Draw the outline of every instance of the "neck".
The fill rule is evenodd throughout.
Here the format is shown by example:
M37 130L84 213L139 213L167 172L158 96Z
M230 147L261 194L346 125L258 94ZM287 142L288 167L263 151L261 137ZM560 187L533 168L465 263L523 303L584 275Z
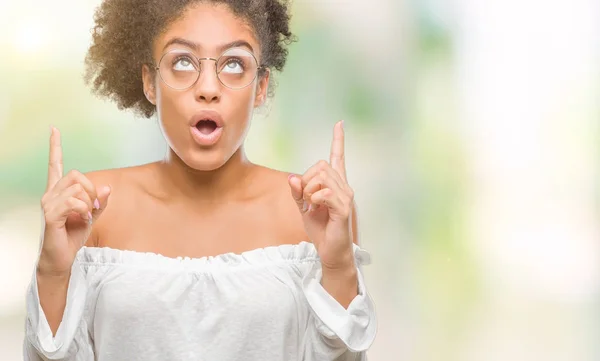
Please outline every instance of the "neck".
M229 202L241 199L252 171L256 166L247 159L242 145L225 164L217 169L209 171L202 171L191 168L186 164L170 148L164 160L159 163L160 175L160 181L164 186L165 194L173 201L190 201L195 204L204 203L212 204Z

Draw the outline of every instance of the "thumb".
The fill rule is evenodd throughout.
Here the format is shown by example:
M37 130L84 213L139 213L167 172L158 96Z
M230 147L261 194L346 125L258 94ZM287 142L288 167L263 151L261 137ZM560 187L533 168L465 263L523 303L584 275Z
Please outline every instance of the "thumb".
M303 198L303 191L301 179L297 175L291 174L288 178L288 182L290 186L291 194L299 209L302 214L306 213L308 209L308 205L306 203Z
M100 204L100 208L94 211L93 214L93 219L96 220L102 213L106 207L108 203L108 199L110 195L112 188L108 185L104 186L103 186L98 190L97 197Z

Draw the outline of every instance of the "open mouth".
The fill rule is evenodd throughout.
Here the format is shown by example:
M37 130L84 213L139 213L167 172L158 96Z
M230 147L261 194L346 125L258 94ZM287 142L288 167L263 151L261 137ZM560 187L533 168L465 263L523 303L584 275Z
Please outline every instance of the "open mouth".
M214 132L217 128L217 123L209 119L205 119L207 120L202 120L197 123L196 127L200 133L207 135L208 135Z
M222 117L217 111L211 110L201 110L192 117L190 122L191 130L191 134L196 143L204 147L213 146L219 141L224 130L224 122Z

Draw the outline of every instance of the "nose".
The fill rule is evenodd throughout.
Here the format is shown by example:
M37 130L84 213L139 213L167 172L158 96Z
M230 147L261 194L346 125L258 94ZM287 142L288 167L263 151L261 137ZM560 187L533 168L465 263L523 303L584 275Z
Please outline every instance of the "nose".
M201 66L201 71L195 87L195 96L198 101L203 101L208 103L217 101L220 99L222 86L216 74L216 61L210 61L211 59L205 59Z

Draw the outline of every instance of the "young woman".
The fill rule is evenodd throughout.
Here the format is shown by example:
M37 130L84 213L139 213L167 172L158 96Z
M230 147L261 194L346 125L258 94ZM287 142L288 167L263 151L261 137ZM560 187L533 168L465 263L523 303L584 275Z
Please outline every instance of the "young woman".
M93 43L86 58L87 78L97 93L115 100L120 108L129 108L147 117L156 115L170 150L163 161L137 166L82 174L74 170L63 176L60 132L52 127L47 189L41 200L45 221L41 249L28 293L24 359L29 360L215 360L364 360L376 334L376 318L373 304L366 290L359 266L369 262L368 254L358 246L353 194L345 175L343 122L335 124L330 160L317 163L299 176L252 164L245 156L243 145L254 109L265 103L273 70L282 70L292 36L289 30L288 5L278 0L167 1L163 0L105 0L96 11Z

